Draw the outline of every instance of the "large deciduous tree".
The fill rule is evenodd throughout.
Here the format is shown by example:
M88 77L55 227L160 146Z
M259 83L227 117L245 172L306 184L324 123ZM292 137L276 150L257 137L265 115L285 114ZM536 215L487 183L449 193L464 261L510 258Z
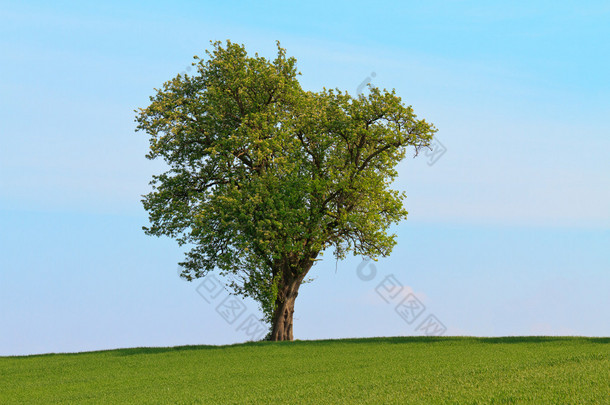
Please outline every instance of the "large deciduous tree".
M192 280L215 270L225 277L234 293L254 298L260 305L266 320L271 326L271 340L293 340L293 309L299 288L320 254L331 247L337 260L344 258L348 252L373 258L389 255L395 243L395 235L387 233L389 226L406 218L407 213L402 204L405 195L389 188L397 173L395 168L410 146L416 151L429 145L436 130L432 124L417 119L410 106L405 106L395 93L371 87L368 95L353 96L339 90L305 91L299 85L295 59L287 56L279 44L275 60L248 55L244 46L228 42L215 42L205 59L195 58L193 75L179 75L164 84L151 99L151 105L136 112L137 129L150 135L149 159L162 158L169 166L166 172L152 177L153 190L142 199L151 225L143 228L148 235L170 236L190 248L182 263L182 277Z

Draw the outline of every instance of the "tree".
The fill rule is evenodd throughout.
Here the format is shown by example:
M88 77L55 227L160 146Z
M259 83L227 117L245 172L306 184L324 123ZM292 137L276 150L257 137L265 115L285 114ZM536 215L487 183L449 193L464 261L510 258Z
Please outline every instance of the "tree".
M228 279L233 293L254 299L260 304L265 319L271 326L271 340L292 340L294 305L301 283L324 250L332 248L337 261L350 252L372 258L389 255L395 243L395 235L387 233L389 226L406 218L407 212L401 205L405 195L389 188L397 173L395 167L404 157L408 147L413 147L416 155L420 148L429 146L436 128L424 120L417 120L411 106L404 106L396 93L371 87L368 96L353 96L338 90L304 91L297 81L296 59L287 55L277 42L277 57L273 60L247 54L244 46L227 41L225 45L215 41L206 61L195 56L196 73L192 75L178 75L157 90L148 107L137 110L137 130L145 131L150 137L149 159L163 158L170 168L152 178L153 191L143 197L143 204L149 215L150 227L142 227L148 235L168 236L191 248L181 263L183 277L190 281L216 270Z

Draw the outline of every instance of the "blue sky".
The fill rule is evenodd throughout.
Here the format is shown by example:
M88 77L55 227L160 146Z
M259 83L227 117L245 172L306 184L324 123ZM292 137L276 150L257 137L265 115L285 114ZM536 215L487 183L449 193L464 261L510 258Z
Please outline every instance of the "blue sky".
M610 6L602 2L402 2L307 2L296 5L283 2L199 2L147 3L0 2L0 339L0 355L91 350L120 347L234 343L249 339L226 321L198 293L199 282L188 283L177 278L176 265L183 253L173 240L146 237L140 229L148 221L139 199L148 189L148 180L164 166L144 159L148 143L145 134L134 133L134 109L145 106L156 87L188 67L194 54L203 56L211 40L231 40L272 58L276 39L297 59L303 87L312 90L336 87L353 93L366 78L379 87L394 88L419 116L433 122L447 152L431 166L424 155L401 162L396 188L406 191L409 219L394 228L399 240L392 256L375 263L377 277L365 282L356 275L360 257L337 263L328 257L311 271L315 281L302 287L295 313L295 338L306 339L423 334L416 324L431 314L447 328L446 335L610 335L610 105L610 43ZM415 323L407 324L375 290L390 274L425 305L425 311ZM247 314L258 314L254 303L246 300Z

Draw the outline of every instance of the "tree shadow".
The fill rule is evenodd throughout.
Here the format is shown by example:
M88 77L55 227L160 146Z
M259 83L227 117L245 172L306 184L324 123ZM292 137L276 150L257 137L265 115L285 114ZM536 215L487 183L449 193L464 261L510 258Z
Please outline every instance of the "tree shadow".
M266 347L270 346L277 347L289 346L293 347L312 346L325 346L349 344L407 344L411 343L422 344L429 344L453 342L466 342L484 344L506 344L574 342L580 342L604 344L610 344L610 337L551 336L516 336L494 337L452 336L402 336L397 337L381 337L311 340L300 340L276 342L266 341L239 343L228 345L200 345L169 347L148 347L112 350L116 356L125 356L143 354L152 354L196 350L205 350L244 347Z
M147 347L125 348L74 353L52 353L21 356L1 356L5 358L30 358L48 356L73 356L93 354L104 354L122 357L127 356L203 350L222 350L230 348L251 347L256 348L289 346L293 347L306 346L325 346L351 344L407 344L411 343L420 344L430 344L454 342L456 343L465 342L484 344L502 344L563 342L565 343L576 342L602 344L610 344L610 337L557 336L514 336L492 337L456 336L398 336L396 337L380 337L310 340L301 340L277 342L267 341L255 341L225 345L192 345L169 347Z

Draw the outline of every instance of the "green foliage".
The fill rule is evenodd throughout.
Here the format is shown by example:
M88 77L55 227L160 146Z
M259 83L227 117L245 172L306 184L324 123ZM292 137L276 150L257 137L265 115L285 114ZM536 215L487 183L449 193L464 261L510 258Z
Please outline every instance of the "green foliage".
M426 404L584 404L607 403L610 390L610 338L515 337L499 338L398 337L386 338L296 342L264 342L218 347L211 346L164 348L139 348L77 354L50 355L0 359L0 403L5 404L93 403L242 404L334 404L338 403L403 404L419 403Z
M181 245L192 247L181 264L184 277L189 280L200 277L215 269L230 279L230 286L236 293L256 298L269 322L277 296L277 286L287 278L308 271L320 252L331 247L337 259L344 258L347 252L372 257L389 255L395 243L395 236L387 233L389 226L406 218L407 213L401 204L405 196L389 187L397 173L395 168L410 146L416 151L429 145L436 129L424 120L418 120L410 106L404 106L395 92L371 88L368 96L354 97L338 90L304 91L297 80L296 61L279 46L276 59L272 61L259 56L250 57L243 46L227 41L226 46L216 41L206 60L196 58L194 75L179 75L165 84L137 116L138 129L150 135L150 159L163 158L169 166L169 171L152 177L153 191L142 199L152 225L143 229L150 235L175 237Z

